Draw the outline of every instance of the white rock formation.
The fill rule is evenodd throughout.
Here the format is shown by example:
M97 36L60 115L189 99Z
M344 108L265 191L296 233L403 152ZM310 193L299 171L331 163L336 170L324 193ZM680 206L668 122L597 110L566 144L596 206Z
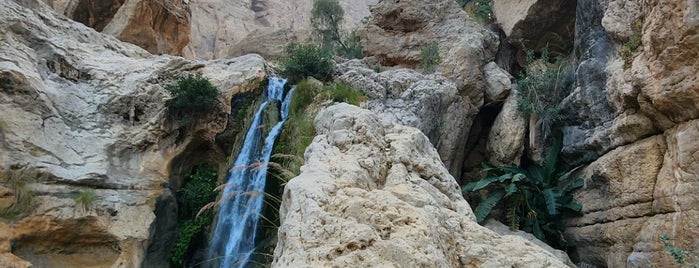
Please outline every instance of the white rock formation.
M337 104L320 112L315 121L318 134L306 151L305 162L300 175L286 185L280 210L281 224L278 233L278 242L272 267L468 267L568 267L550 253L517 236L501 236L477 224L469 206L460 194L459 187L441 162L437 153L428 140L419 130L384 121L370 111L345 104Z
M92 29L57 15L41 2L12 0L0 2L0 142L0 179L22 171L43 176L19 175L35 193L36 205L28 216L0 225L0 263L9 263L15 258L10 252L32 261L38 267L44 266L42 260L61 267L137 267L143 265L147 247L153 240L155 200L165 193L172 166L174 158L194 145L207 146L226 126L232 95L257 88L265 73L265 62L260 56L250 55L238 58L205 62L189 61L174 56L154 56L136 46L120 42L116 38L98 33ZM184 131L168 118L164 103L169 96L163 88L181 74L200 71L222 90L221 112L204 119L189 131ZM81 209L72 197L84 189L80 187L96 188L94 203L88 210ZM13 198L12 191L3 191L2 203ZM224 158L224 153L211 149L210 156ZM8 181L1 181L3 187L14 188ZM72 255L64 252L79 252Z

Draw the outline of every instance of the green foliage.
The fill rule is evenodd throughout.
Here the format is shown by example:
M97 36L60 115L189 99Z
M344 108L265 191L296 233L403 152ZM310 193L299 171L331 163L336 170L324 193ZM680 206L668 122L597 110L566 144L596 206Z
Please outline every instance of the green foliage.
M188 74L177 79L174 83L167 86L164 88L172 95L172 99L168 100L166 103L169 108L178 113L185 115L190 115L197 113L206 113L215 111L220 93L218 89L210 83L211 82L200 73Z
M74 202L75 200L76 205L80 206L83 210L84 211L86 211L91 208L94 204L97 198L97 195L95 190L91 188L87 188L80 191L76 194L73 197Z
M358 106L360 102L364 97L361 91L359 91L346 84L342 83L333 83L323 87L323 89L329 93L333 102L343 102L357 106Z
M0 173L0 181L7 183L13 192L12 201L8 204L4 204L0 205L0 218L7 220L15 220L23 217L32 212L36 204L35 193L29 185L33 181L37 175L33 172L25 168L19 168L17 169L10 169L4 173Z
M333 71L334 65L332 58L332 51L326 48L314 45L304 45L295 43L291 43L286 48L287 57L283 58L281 62L281 74L287 77L292 84L296 83L310 76L320 80L325 80L330 77L331 72Z
M426 45L421 49L421 68L424 73L434 73L438 64L441 62L441 58L439 54L439 49L437 43L433 41Z
M526 75L521 74L517 82L521 98L518 102L518 110L526 116L532 116L537 119L542 123L542 128L545 138L550 133L552 124L562 119L559 105L564 98L570 93L573 83L573 77L570 75L571 65L567 60L558 57L553 64L549 63L549 58L547 50L542 50L537 60L533 51L528 51L526 56L527 66L525 67Z
M672 245L669 240L669 236L666 234L661 234L660 239L667 252L674 258L675 262L684 266L694 268L699 268L699 260L697 260L697 257L688 250L679 248ZM691 263L693 259L694 263L692 265Z
M560 138L556 143L549 151L544 166L533 164L527 167L509 166L498 167L484 164L483 172L487 172L487 176L481 180L469 183L462 188L462 192L476 194L482 190L487 190L487 197L477 205L474 211L478 222L483 222L495 207L499 205L503 206L505 213L505 221L512 230L520 229L533 234L541 240L556 248L565 249L571 246L562 236L566 225L562 221L562 213L579 213L583 207L572 198L572 191L583 185L583 179L577 179L566 183L569 174L557 162L559 152L561 148Z
M290 101L290 107L289 105L291 115L297 114L303 111L309 104L313 102L315 97L322 91L322 89L319 84L312 82L308 80L301 80L296 86L292 97Z
M624 61L624 69L629 68L633 59L633 55L638 48L640 47L641 43L641 35L643 24L643 20L638 20L634 26L634 29L629 38L624 44L620 50L619 55Z
M216 171L207 165L202 165L194 168L193 172L187 176L181 189L178 193L177 204L178 202L178 224L179 234L172 251L171 260L173 264L182 267L185 256L191 245L191 241L195 236L202 235L207 226L211 224L214 215L211 210L207 210L200 213L202 208L216 200L217 194L214 190L216 188L218 176Z
M322 46L335 51L340 55L349 58L362 58L362 49L358 39L355 33L347 34L342 33L341 27L344 20L344 11L337 0L315 0L313 6L311 13L311 23L315 33L320 37Z
M481 24L486 24L492 22L494 19L494 17L491 6L491 0L456 0L459 5L466 10L466 11L473 19Z

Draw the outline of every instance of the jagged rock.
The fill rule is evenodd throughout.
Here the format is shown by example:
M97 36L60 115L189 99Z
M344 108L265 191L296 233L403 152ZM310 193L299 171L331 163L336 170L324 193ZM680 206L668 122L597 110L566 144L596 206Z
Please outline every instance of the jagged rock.
M504 32L507 37L507 41L515 45L521 50L533 50L538 51L545 47L551 52L567 55L572 48L575 29L575 23L576 1L559 0L551 1L527 0L522 1L492 0L492 9L498 24Z
M486 86L483 75L483 66L493 60L497 47L497 36L474 21L461 9L455 1L426 0L405 0L403 1L380 1L371 9L372 17L366 25L358 29L358 33L365 55L375 56L383 66L417 67L421 61L421 49L432 42L436 41L441 59L436 70L456 83L462 95L468 96L475 106L480 107L483 101L483 93Z
M135 44L154 54L164 54L181 55L184 48L190 41L190 12L188 4L184 1L150 0L127 1L123 0L101 0L97 1L87 0L42 0L59 12L74 20L107 34L113 35L123 41Z
M337 66L337 81L344 82L365 93L367 99L362 105L368 109L373 111L387 121L418 128L426 135L437 149L442 160L454 176L460 176L463 159L464 143L474 118L478 110L476 104L467 97L459 95L456 85L441 75L425 75L410 69L396 69L377 73L358 60L351 60Z
M503 105L502 109L496 118L489 132L486 147L488 162L495 165L519 165L524 149L525 138L527 133L528 120L518 110L518 101L519 97L517 93L513 92L507 99Z
M34 191L36 204L27 216L11 220L7 225L0 225L1 263L15 262L17 255L39 267L45 266L47 262L60 267L137 267L143 265L147 248L152 241L156 229L154 212L156 200L168 186L176 190L181 181L169 177L181 176L176 171L198 163L176 163L174 159L185 153L206 148L206 154L194 158L215 163L224 161L226 155L213 145L214 136L225 128L232 95L256 89L265 74L265 61L258 55L206 62L188 61L172 56L154 56L139 47L121 42L56 14L45 5L36 1L0 1L0 29L4 30L0 43L0 174L3 186L13 188L7 176L25 181L28 188ZM200 118L199 122L187 130L178 128L176 119L169 118L165 104L168 95L163 88L181 74L199 71L222 91L220 112ZM85 209L72 198L83 191L83 187L96 188L94 202Z
M315 121L318 134L306 151L305 163L299 176L289 181L285 188L280 213L281 224L278 231L278 242L274 255L273 267L309 267L324 266L357 267L375 266L388 267L508 267L512 266L535 267L568 267L550 253L517 236L501 236L477 224L469 206L462 197L458 186L441 162L436 151L419 130L384 121L370 111L346 104L337 104L320 112Z

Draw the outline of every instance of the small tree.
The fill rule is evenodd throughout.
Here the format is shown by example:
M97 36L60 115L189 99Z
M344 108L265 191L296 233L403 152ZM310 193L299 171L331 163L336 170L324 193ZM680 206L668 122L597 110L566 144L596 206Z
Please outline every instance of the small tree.
M430 73L434 73L438 64L439 64L441 60L437 43L433 41L428 44L421 49L421 67L423 71L428 74Z
M166 104L171 109L188 115L199 112L210 112L215 110L220 92L215 86L213 86L207 78L203 77L201 73L197 73L195 74L191 74L178 78L176 82L165 87L166 90L172 95L172 99L168 100Z
M362 50L357 37L354 33L346 35L342 33L341 26L344 19L344 11L337 0L315 0L311 14L311 23L315 33L319 35L323 45L334 49L341 55L350 58L360 58Z

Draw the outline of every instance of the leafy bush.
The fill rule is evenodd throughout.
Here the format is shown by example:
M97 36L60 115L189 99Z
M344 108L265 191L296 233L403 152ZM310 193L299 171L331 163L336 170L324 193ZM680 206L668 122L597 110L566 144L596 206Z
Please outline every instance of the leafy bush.
M94 189L88 188L80 191L75 195L73 196L74 202L84 210L82 211L87 211L89 208L93 206L97 198L97 195Z
M518 110L526 116L532 116L541 121L543 127L544 137L548 136L554 123L562 119L559 105L564 98L570 93L573 83L573 76L570 74L571 66L569 62L561 58L557 58L554 64L550 64L547 50L542 50L539 58L537 61L533 51L528 51L526 58L527 64L525 68L526 75L521 74L517 82L521 97L518 103Z
M167 86L164 88L172 95L172 99L168 100L166 104L169 108L186 115L191 115L195 113L204 113L214 111L220 94L219 90L214 86L213 86L207 78L203 77L201 73L197 73L195 74L191 74L178 78L174 83Z
M200 213L198 212L206 205L215 201L217 194L214 190L216 187L218 176L216 171L207 165L202 165L194 168L192 173L186 177L185 181L181 189L178 193L177 204L178 202L178 224L179 234L172 250L171 261L176 265L182 267L185 256L190 247L191 242L194 237L202 234L206 227L212 223L214 214L211 210L207 210Z
M686 265L693 268L699 268L699 258L693 254L688 250L679 248L672 245L669 241L669 236L666 234L661 234L660 239L667 252L672 256L677 264ZM692 264L690 263L695 262Z
M482 222L498 204L504 205L505 221L512 230L520 229L533 234L539 239L556 248L565 249L571 246L565 240L562 235L565 229L565 225L562 221L563 212L579 213L583 207L572 198L572 191L583 185L583 179L577 179L565 185L566 172L557 165L558 153L562 147L559 139L550 149L544 166L533 164L527 167L507 166L497 167L484 164L483 170L489 175L481 180L469 183L462 188L463 193L476 193L482 190L487 190L487 196L484 200L480 201L474 211L478 222Z
M424 73L434 73L438 64L441 62L441 58L439 54L439 50L438 46L436 42L431 42L425 46L421 50L421 67Z
M281 74L287 77L292 84L296 83L310 76L320 80L325 80L330 77L331 72L333 71L334 65L332 58L332 51L326 48L314 45L303 45L296 43L291 43L286 48L287 57L282 59L281 64Z
M638 20L634 26L634 29L629 38L624 44L620 50L619 55L624 61L624 66L623 64L624 69L628 69L631 65L633 59L633 55L638 48L640 47L641 43L641 34L643 26L643 20Z

